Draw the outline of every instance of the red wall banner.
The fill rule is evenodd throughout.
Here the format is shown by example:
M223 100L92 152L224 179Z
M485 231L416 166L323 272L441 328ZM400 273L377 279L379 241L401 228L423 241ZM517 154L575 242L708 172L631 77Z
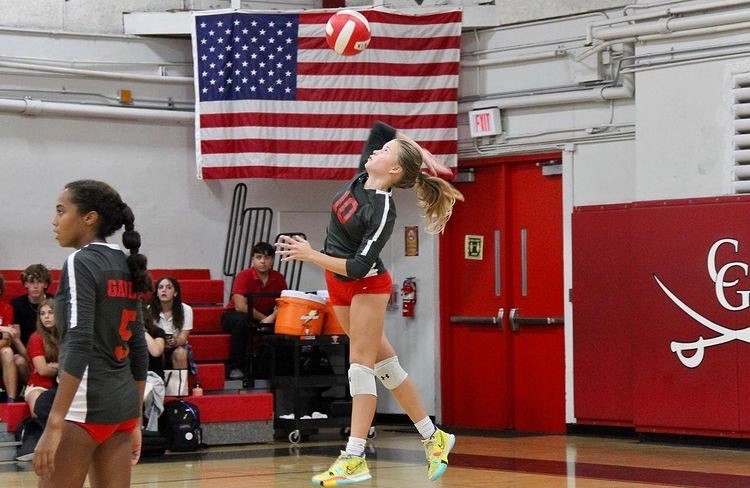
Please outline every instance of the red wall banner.
M575 209L573 217L573 301L575 414L580 424L630 425L643 432L663 432L744 437L750 435L750 376L742 374L750 361L750 228L746 223L750 208L750 197L727 197L657 202L640 202L630 205L583 207Z

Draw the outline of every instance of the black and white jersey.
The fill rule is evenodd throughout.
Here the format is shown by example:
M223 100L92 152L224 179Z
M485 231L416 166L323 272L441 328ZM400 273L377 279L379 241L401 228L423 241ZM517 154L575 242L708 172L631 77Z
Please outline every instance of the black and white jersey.
M364 169L364 165L371 154L396 136L396 130L382 123L378 123L373 127L360 159L359 173L343 187L339 191L334 197L331 216L324 247L324 254L346 259L347 277L340 278L356 279L385 272L385 267L379 256L382 249L391 236L396 218L396 211L391 191L364 189L368 176Z
M56 298L56 321L60 337L59 369L81 380L65 420L90 423L113 424L141 416L140 403L135 387L135 381L146 380L148 357L143 324L137 311L139 305L125 255L117 245L102 243L92 243L72 253L63 266Z

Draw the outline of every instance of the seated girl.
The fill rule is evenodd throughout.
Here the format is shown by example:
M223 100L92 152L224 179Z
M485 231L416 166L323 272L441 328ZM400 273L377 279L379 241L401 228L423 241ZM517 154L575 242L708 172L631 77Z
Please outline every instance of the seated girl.
M31 371L24 397L33 416L36 401L43 392L54 387L56 383L56 378L58 371L58 336L54 313L54 300L47 300L39 306L36 331L30 336L27 349L31 364Z
M166 336L165 369L190 369L190 374L195 374L197 369L192 358L192 351L188 341L190 333L193 328L193 313L192 308L182 302L180 286L176 278L170 277L163 277L156 282L148 309L150 318L157 326L163 330Z

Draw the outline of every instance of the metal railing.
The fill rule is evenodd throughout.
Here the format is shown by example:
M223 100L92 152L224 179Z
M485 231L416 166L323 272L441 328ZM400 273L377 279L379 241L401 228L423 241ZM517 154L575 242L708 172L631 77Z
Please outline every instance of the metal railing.
M247 194L247 186L243 183L238 183L234 190L230 211L225 247L223 267L224 276L233 277L241 270L249 267L251 259L250 250L253 244L263 241L269 242L273 217L273 209L266 207L245 207Z

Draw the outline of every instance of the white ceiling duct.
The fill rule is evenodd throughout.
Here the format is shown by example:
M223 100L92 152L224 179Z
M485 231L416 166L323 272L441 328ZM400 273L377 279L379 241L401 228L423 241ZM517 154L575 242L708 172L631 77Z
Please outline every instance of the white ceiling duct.
M36 99L27 98L22 100L6 99L0 99L0 112L13 113L32 116L40 116L44 115L117 120L123 120L158 123L176 125L193 125L195 114L192 112L110 106L90 105L54 102L44 101Z

